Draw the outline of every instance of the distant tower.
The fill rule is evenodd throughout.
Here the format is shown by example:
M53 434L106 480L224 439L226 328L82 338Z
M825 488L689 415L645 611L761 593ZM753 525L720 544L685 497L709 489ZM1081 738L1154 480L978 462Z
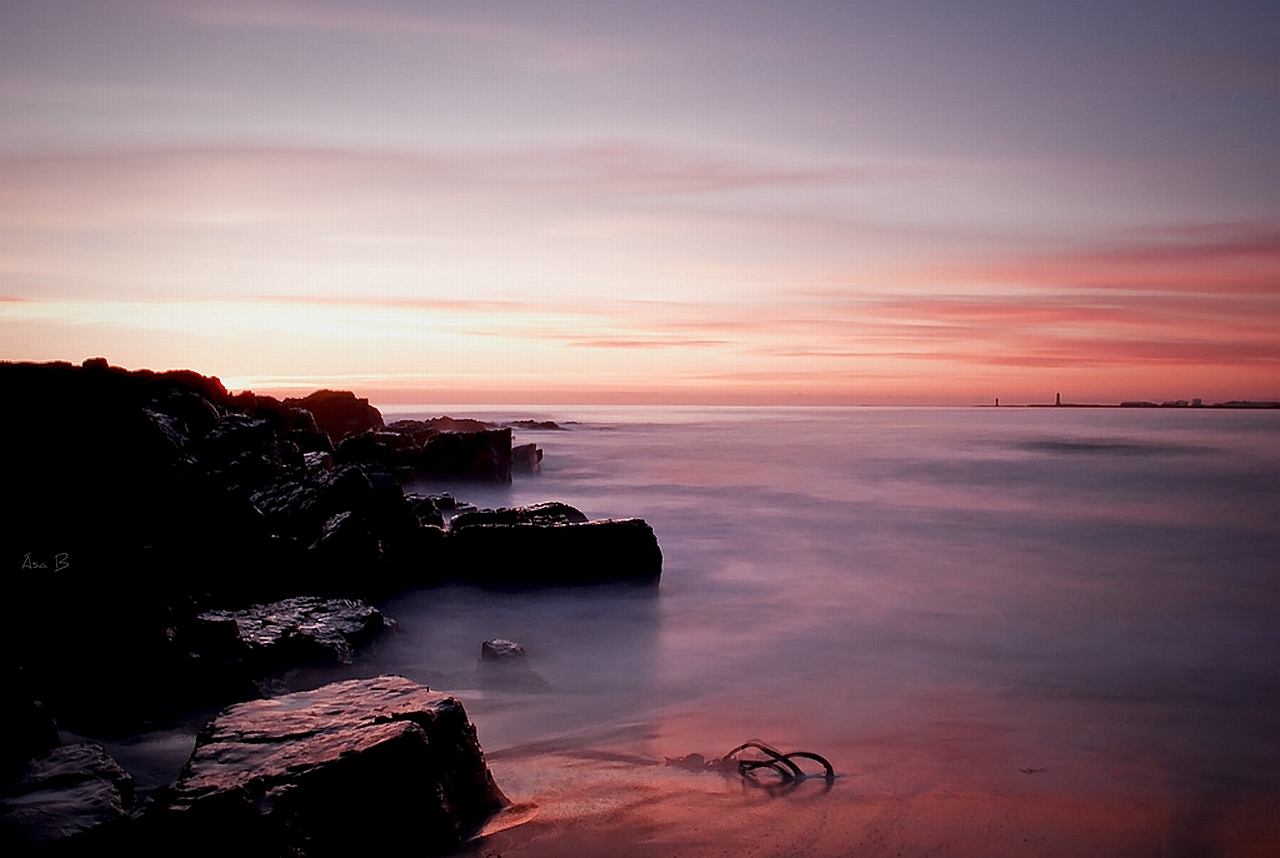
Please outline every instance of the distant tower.
M1056 398L1055 405L1057 406L1061 406L1061 395L1062 394L1058 393L1056 394Z
M999 407L999 399L997 396L995 399L995 406L998 407Z

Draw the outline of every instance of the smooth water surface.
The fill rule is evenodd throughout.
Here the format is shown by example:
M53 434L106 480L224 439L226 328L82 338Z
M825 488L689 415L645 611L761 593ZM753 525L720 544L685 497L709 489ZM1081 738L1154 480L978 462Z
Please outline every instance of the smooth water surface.
M542 474L501 489L450 488L481 507L564 500L595 518L640 516L654 527L665 555L663 582L656 592L606 588L513 593L458 588L406 594L386 606L403 630L370 657L365 669L393 670L461 695L490 754L573 734L647 723L647 753L723 752L750 736L825 753L864 790L879 781L890 789L1035 789L1159 798L1169 815L1165 836L1195 851L1215 836L1202 830L1243 796L1280 795L1280 414L1273 412L1107 409L573 409L450 411L451 416L561 421L565 431L516 430L517 443L535 441L546 451ZM479 643L494 636L523 643L545 689L505 688L476 673ZM387 418L443 413L427 408Z
M654 527L666 559L660 587L500 591L455 586L405 593L384 606L401 630L358 657L346 675L397 672L462 698L502 787L516 800L538 802L551 828L497 846L528 855L586 852L605 835L635 848L626 854L792 854L801 828L810 854L1056 854L1262 855L1279 846L1280 749L1280 413L1194 409L818 409L650 408L440 409L386 409L386 418L450 416L560 421L563 431L516 429L516 443L535 442L546 451L542 473L501 488L423 485L490 508L560 499L597 518L642 516ZM747 807L741 785L661 768L663 756L723 753L749 737L825 754L842 775L833 788ZM477 671L480 642L498 636L525 646L533 673L520 682ZM570 837L593 814L605 820L585 847ZM712 837L716 819L735 821Z

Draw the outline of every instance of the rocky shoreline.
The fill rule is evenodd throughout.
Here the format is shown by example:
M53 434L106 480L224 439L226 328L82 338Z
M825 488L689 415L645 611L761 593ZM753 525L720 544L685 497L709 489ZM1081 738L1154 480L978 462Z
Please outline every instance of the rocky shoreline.
M513 445L513 429L562 429L552 424L494 426L448 418L385 424L376 408L349 392L320 391L299 400L229 393L217 379L188 371L126 371L97 358L81 365L0 363L0 386L10 415L0 427L2 481L14 503L5 529L2 632L9 663L1 680L0 844L8 855L23 851L94 854L106 845L135 852L185 852L252 839L263 856L343 854L402 835L416 837L425 852L447 852L505 802L487 769L461 703L396 676L296 692L312 696L280 703L265 678L300 664L350 662L353 651L395 625L369 603L401 591L449 582L521 588L624 581L654 587L661 576L662 554L652 529L641 519L593 521L565 503L506 510L471 510L448 494L405 494L410 481L498 484L539 470L543 453L533 444ZM57 727L87 736L127 735L170 723L188 712L229 706L206 730L179 782L139 802L127 773L94 743L61 746ZM213 754L238 758L243 782L220 791L191 786ZM222 735L248 717L258 737L209 750L208 736ZM246 754L250 747L309 763L283 766L292 776L268 776L274 758ZM306 728L283 729L284 712L313 712ZM435 758L447 746L466 750ZM419 773L437 772L425 787Z

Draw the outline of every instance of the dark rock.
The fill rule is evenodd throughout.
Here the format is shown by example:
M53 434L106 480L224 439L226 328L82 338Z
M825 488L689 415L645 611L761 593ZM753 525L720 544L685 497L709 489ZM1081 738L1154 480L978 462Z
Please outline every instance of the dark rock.
M331 470L335 464L332 452L318 451L309 451L303 453L303 466L305 471L319 473L324 471Z
M491 639L482 643L480 657L477 663L477 673L483 685L510 691L532 692L549 690L550 684L530 666L527 652L520 644L504 639Z
M324 555L333 562L356 568L365 568L369 565L380 563L384 557L381 543L366 519L361 515L348 510L330 517L321 528L320 535L309 548Z
M588 522L588 517L578 509L562 502L546 502L522 507L479 510L460 513L454 517L451 523L451 529L455 531L478 525L497 524L501 525L530 524L544 525L578 523Z
M528 475L540 473L543 456L543 451L534 444L530 443L513 447L511 453L513 474L524 474Z
M159 851L168 843L178 855L197 845L204 854L340 856L402 852L411 843L415 853L437 855L450 852L508 802L492 778L461 702L400 677L385 676L332 684L319 689L236 705L223 711L198 737L195 749L179 780L146 816Z
M85 742L55 748L44 757L30 761L17 781L0 801L0 851L8 855L57 849L60 853L94 854L107 838L131 821L129 813L134 803L133 779L95 742Z
M514 428L518 428L527 430L544 431L564 431L566 428L553 421L518 420L503 424Z
M491 639L483 642L481 648L480 660L491 662L527 662L527 653L523 646L510 640L502 639Z
M281 441L291 443L300 451L304 453L313 452L319 452L331 455L335 453L335 448L328 434L321 432L314 432L303 430L287 430L278 432L278 436Z
M469 481L485 483L507 484L511 483L511 430L506 428L464 433L444 433L431 438L424 446L416 467L419 475L427 479Z
M319 390L303 398L286 398L281 405L285 407L305 409L312 414L320 431L326 432L336 444L351 435L384 428L384 423L380 412L365 398L358 398L350 391Z
M428 496L442 512L457 513L476 510L475 505L458 500L448 493L438 493Z
M313 414L304 408L288 406L274 397L263 395L257 395L250 391L246 391L228 398L230 406L241 412L258 419L267 419L280 432L297 432L317 435L322 434Z
M46 707L36 698L23 669L11 664L4 664L0 669L0 789L20 772L29 760L44 755L61 744L56 723Z
M365 432L349 436L339 444L336 453L336 461L344 463L355 462L380 465L388 468L403 467L412 468L416 463L421 447L410 434L384 430Z
M202 467L227 489L251 490L270 481L283 471L302 466L303 460L297 446L281 438L269 421L234 412L221 417L198 443L196 453Z
M441 433L430 421L403 419L388 424L386 429L411 437L416 445L420 447L430 438Z
M251 500L265 516L276 532L297 537L309 544L318 537L321 526L333 516L341 512L366 509L375 490L366 468L356 465L347 465L329 470L312 470L284 473L281 478L251 495Z
M421 447L430 439L444 433L471 433L496 428L493 424L478 420L466 418L458 419L444 416L422 420L404 419L395 421L386 427L391 430L409 435L414 438L416 444Z
M641 519L610 520L574 523L539 524L535 523L471 523L458 528L456 519L448 537L454 561L463 580L518 586L537 586L547 584L578 584L623 581L656 584L661 575L662 553L651 527Z
M353 651L396 624L377 609L361 601L304 596L238 610L214 610L201 613L184 632L184 639L189 649L200 656L241 665L250 676L260 677L282 668L323 661L350 665Z
M445 527L444 511L436 497L424 497L416 495L409 495L408 497L413 506L413 510L420 523L425 526Z

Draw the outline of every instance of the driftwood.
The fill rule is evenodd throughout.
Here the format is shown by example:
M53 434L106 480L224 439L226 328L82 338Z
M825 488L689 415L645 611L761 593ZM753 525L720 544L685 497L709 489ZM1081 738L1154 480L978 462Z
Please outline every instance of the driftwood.
M774 794L789 792L807 779L822 778L825 783L824 792L830 790L836 777L832 764L823 756L807 751L795 751L784 753L757 739L752 739L736 747L721 758L708 760L696 752L679 758L666 758L667 765L694 771L706 771L739 775L744 783L765 789ZM822 765L823 774L806 773L795 760L809 760ZM764 757L740 758L739 754L749 749L759 751ZM762 779L760 775L766 771L772 772L776 777Z

